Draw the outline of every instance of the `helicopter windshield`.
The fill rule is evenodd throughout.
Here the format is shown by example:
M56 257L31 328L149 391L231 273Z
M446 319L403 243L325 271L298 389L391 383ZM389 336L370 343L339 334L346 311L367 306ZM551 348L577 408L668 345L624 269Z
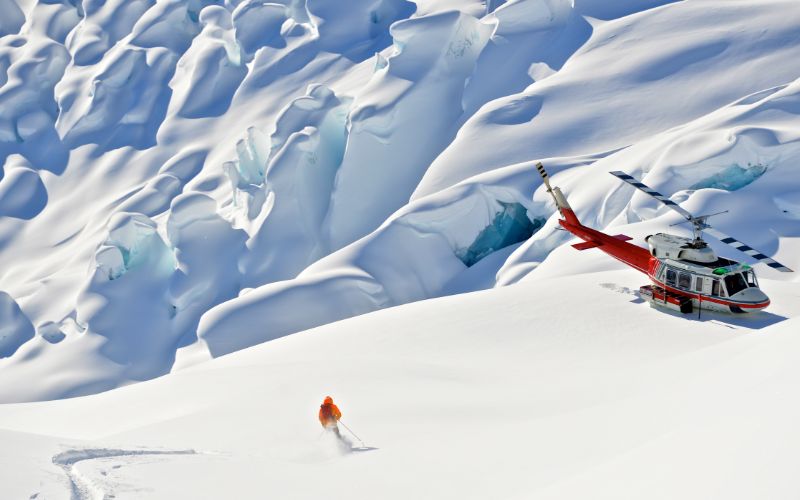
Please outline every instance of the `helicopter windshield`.
M748 285L741 273L733 273L727 275L724 279L727 290L730 297L742 290L746 289Z

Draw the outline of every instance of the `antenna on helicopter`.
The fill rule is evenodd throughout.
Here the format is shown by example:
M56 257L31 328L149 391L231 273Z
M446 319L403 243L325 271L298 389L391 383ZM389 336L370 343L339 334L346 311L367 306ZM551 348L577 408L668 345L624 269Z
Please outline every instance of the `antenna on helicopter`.
M702 232L712 235L720 241L759 261L763 262L772 268L782 272L793 272L792 270L749 246L724 233L713 228L707 223L707 219L712 216L728 212L726 211L706 215L694 216L675 202L641 182L637 179L621 171L612 171L611 174L651 196L683 216L686 221L671 225L683 224L687 222L691 223L693 227L694 239L692 245L696 248L702 248L708 245L702 238Z
M670 227L687 223L688 222L692 224L694 238L693 245L701 247L706 245L702 238L702 231L712 227L707 222L707 218L729 212L727 210L719 212L700 216L692 217L686 220L670 225Z

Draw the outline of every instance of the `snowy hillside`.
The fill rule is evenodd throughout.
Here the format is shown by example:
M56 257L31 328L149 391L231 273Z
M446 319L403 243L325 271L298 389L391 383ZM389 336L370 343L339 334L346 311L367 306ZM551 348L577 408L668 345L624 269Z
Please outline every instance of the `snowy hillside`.
M798 436L790 424L800 407L791 399L800 281L797 273L779 273L710 238L717 253L753 264L773 305L750 317L714 316L685 318L651 309L632 293L647 279L599 252L573 250L533 165L542 161L585 225L635 238L661 231L689 234L678 215L607 173L618 169L634 175L696 214L723 212L712 224L794 269L800 269L800 15L796 0L240 0L0 0L0 404L1 461L0 485L12 484L11 498L244 497L259 487L280 497L311 498L330 485L356 498L500 498L653 497L656 490L666 498L793 498L799 489L788 468ZM334 444L316 440L315 408L328 392L341 398L345 417L375 450L341 455Z
M794 498L798 490L795 466L800 437L795 427L800 414L795 388L800 372L793 355L800 347L797 331L800 302L795 283L764 282L775 304L759 318L706 315L699 321L653 309L630 294L642 281L637 271L624 270L532 281L490 291L424 301L355 318L274 341L151 381L88 397L50 402L0 405L0 437L7 446L0 449L0 476L9 498L68 499L71 483L77 498L157 499L282 498L451 498L482 499L668 498L709 499ZM324 436L316 420L317 404L331 392L342 409L344 421L365 443L353 439L353 451ZM576 315L566 295L584 305L583 314Z

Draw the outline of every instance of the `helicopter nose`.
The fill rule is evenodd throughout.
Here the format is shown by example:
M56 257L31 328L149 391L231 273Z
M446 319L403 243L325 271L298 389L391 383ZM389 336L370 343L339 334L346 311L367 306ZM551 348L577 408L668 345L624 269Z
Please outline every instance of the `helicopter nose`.
M750 287L743 290L731 296L731 298L737 301L755 304L764 303L769 301L769 300L766 294L758 288L754 287Z

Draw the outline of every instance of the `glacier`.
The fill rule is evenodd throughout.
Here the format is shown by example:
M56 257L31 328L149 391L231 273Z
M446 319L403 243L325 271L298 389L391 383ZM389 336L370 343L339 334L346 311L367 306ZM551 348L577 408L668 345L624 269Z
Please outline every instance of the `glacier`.
M1 365L0 399L7 401L76 396L162 375L196 362L347 317L439 296L508 285L550 272L539 266L568 239L558 231L531 166L542 159L576 202L577 215L597 227L667 218L665 209L599 175L614 165L630 165L629 171L700 212L722 211L728 196L756 197L753 186L774 191L775 204L761 215L774 233L722 227L787 261L784 239L793 235L795 184L781 181L797 154L795 67L771 64L788 49L780 42L798 31L790 16L775 16L782 3L697 6L689 2L627 2L612 6L590 1L522 0L489 4L379 0L362 2L343 18L331 1L225 2L171 0L75 4L37 3L22 9L22 20L10 16L0 48L0 159L0 252L11 265L0 277L0 284L44 335L32 337ZM16 381L74 357L74 361L100 359L110 368L20 390ZM707 36L698 35L705 9L713 12L720 28ZM146 315L147 341L126 319ZM679 23L686 34L675 44L663 43ZM767 23L771 30L754 46L748 45ZM747 78L731 76L746 61ZM590 106L603 91L607 106ZM41 240L21 238L23 233L44 234ZM628 48L627 39L642 40L642 47ZM653 92L668 97L651 103Z

